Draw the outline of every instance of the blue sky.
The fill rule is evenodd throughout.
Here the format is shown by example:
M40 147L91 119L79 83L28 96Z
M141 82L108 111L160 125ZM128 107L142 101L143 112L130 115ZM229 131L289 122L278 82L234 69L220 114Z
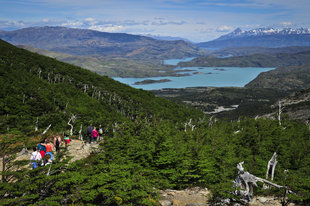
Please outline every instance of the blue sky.
M249 30L254 28L267 27L281 28L286 27L296 28L303 27L310 28L310 0L82 0L0 0L0 30L13 30L33 26L63 26L75 28L82 28L91 29L108 32L117 32L146 35L146 34L181 37L197 42L208 41L230 32L239 27L244 30Z

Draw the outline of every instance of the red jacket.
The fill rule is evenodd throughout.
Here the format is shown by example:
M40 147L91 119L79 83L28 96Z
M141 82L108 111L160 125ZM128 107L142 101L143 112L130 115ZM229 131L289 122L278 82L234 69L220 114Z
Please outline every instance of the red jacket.
M100 134L96 131L98 130L93 130L91 134L91 137L98 137L99 135Z

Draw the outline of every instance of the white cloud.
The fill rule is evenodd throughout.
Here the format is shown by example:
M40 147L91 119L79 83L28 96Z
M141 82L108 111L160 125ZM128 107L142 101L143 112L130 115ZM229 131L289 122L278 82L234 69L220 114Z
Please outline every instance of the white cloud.
M92 25L94 26L91 26L87 29L95 30L103 32L121 32L124 28L124 27L120 25L112 26L96 25Z
M23 21L15 21L9 20L11 21L0 21L0 28L5 28L9 27L16 28L20 28L25 27L26 23Z
M283 26L288 27L286 26L291 26L292 24L292 22L281 22L280 24Z
M233 28L233 27L225 25L219 27L215 30L218 32L228 32L234 29Z

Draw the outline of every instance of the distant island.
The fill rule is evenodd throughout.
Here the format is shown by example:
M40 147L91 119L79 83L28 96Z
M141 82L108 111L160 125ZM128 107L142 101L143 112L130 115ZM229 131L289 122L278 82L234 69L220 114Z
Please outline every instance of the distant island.
M142 81L136 82L135 81L134 85L138 85L151 84L158 83L169 82L172 80L168 79L163 79L157 80L147 79Z
M227 71L224 69L220 68L216 68L212 70L223 71Z

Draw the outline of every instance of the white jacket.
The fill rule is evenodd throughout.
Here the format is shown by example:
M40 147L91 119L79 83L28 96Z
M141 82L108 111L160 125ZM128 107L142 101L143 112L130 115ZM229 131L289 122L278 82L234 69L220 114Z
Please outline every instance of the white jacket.
M40 161L42 158L41 154L39 153L41 152L35 151L33 152L32 153L30 159L30 160L35 161Z

